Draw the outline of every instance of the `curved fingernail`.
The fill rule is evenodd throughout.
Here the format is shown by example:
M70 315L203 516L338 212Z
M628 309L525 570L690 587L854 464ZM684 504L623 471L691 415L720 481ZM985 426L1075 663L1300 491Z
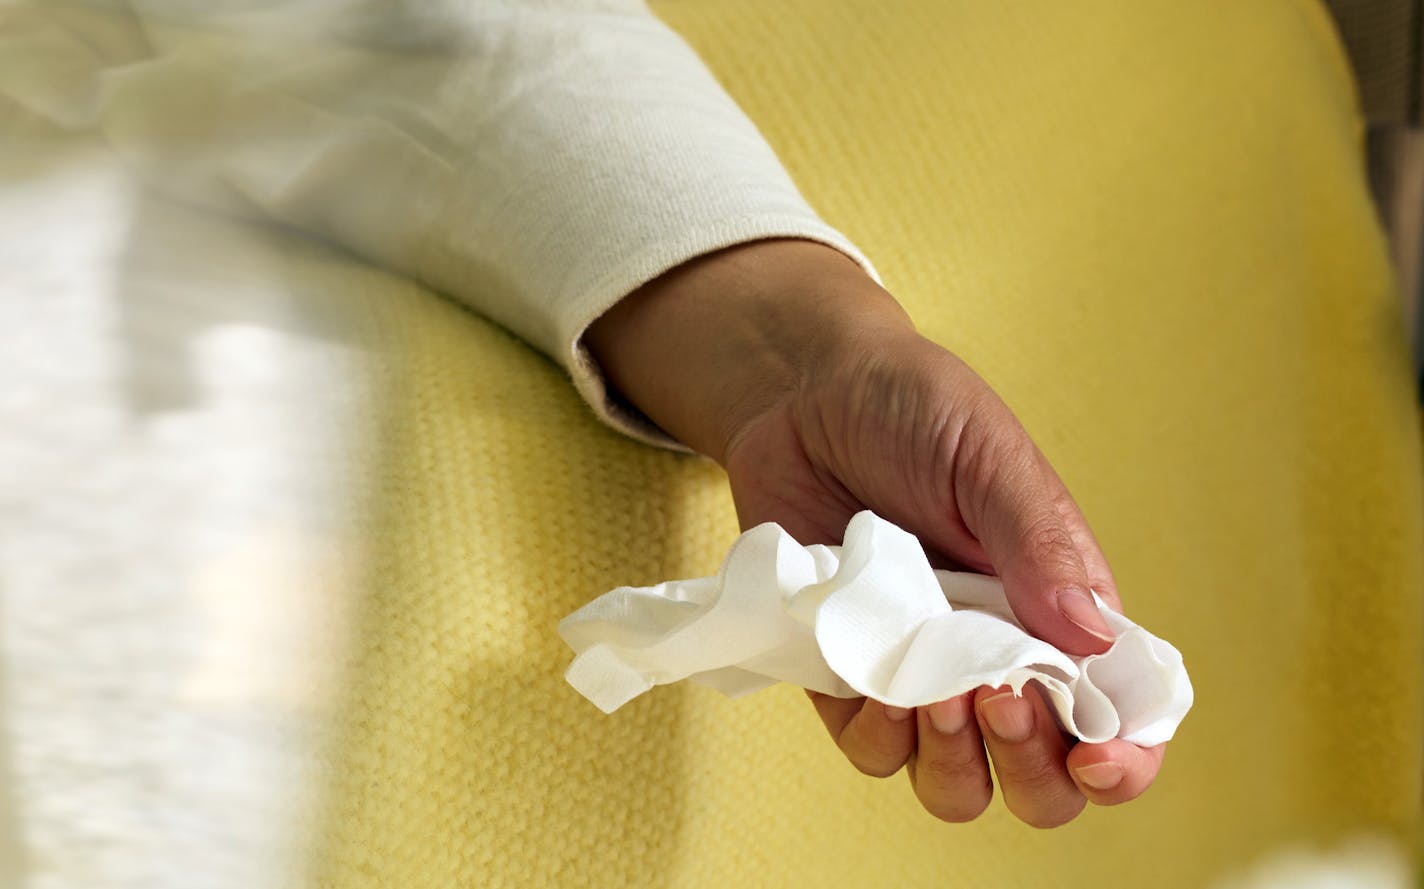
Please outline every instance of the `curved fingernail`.
M955 734L964 729L969 719L969 710L967 701L963 695L927 705L928 717L935 730L943 734Z
M1076 776L1081 783L1093 789L1103 791L1110 790L1122 782L1125 772L1123 766L1118 763L1109 761L1080 767L1074 770Z
M895 722L903 722L907 720L913 712L911 709L903 708L886 704L884 706L885 714L890 721Z
M1078 590L1066 590L1058 594L1057 602L1060 613L1071 622L1086 632L1106 642L1112 643L1115 639L1096 605L1089 596Z
M1032 732L1034 721L1033 708L1029 701L1016 695L1010 690L992 696L982 701L980 708L991 731L998 737L1006 742L1015 743L1026 740Z

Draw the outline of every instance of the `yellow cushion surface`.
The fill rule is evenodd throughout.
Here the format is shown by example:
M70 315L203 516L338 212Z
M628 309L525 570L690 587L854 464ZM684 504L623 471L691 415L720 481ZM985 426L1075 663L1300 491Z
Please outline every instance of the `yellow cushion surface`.
M1198 693L1155 787L1136 804L1087 811L1068 827L1044 833L1018 824L997 801L972 825L943 825L921 811L904 776L875 781L847 766L798 690L782 686L733 703L699 687L663 687L604 717L562 682L569 654L554 632L559 618L610 587L712 573L737 529L722 473L707 462L641 446L597 425L558 369L507 334L436 296L382 302L384 409L368 593L315 869L326 886L938 886L975 887L1202 886L1284 848L1370 832L1412 842L1419 824L1421 758L1421 462L1419 432L1389 270L1360 169L1360 124L1344 60L1323 11L1309 2L939 2L935 0L664 0L655 10L690 40L773 143L813 204L871 255L924 332L970 361L1012 405L1078 497L1113 564L1130 613L1182 649Z

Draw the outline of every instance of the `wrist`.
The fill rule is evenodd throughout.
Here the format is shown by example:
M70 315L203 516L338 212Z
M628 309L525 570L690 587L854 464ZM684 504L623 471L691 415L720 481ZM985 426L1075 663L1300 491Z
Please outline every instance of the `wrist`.
M859 266L838 251L815 242L789 239L753 242L696 258L670 271L627 296L590 326L584 340L612 386L663 430L695 450L724 463L727 447L749 424L787 401L818 367L876 333L914 331L907 315Z

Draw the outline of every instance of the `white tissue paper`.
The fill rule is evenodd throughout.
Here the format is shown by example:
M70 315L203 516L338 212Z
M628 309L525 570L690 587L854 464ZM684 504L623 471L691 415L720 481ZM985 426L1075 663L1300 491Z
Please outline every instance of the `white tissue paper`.
M850 520L842 546L801 546L775 523L761 524L738 537L716 577L667 582L649 588L616 588L562 620L558 632L577 654L565 675L569 683L606 713L655 686L687 678L735 697L782 681L839 697L865 696L906 709L943 700L983 686L1011 686L1017 694L1029 680L1037 681L1063 728L1085 742L1101 742L1116 737L1147 747L1168 741L1192 704L1194 694L1178 650L1096 600L1116 640L1106 653L1082 657L1069 655L1027 633L1013 616L998 578L932 569L916 537L866 510Z

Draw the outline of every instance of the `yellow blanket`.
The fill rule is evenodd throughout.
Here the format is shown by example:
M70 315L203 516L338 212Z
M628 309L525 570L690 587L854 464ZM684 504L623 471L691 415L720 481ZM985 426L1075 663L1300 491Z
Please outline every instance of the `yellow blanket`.
M380 302L387 391L369 593L315 869L325 886L739 886L1200 887L1287 847L1367 832L1412 842L1420 817L1422 506L1419 426L1385 254L1361 175L1359 119L1345 63L1324 12L1309 2L1212 3L666 0L657 11L687 36L766 133L814 204L868 252L924 331L970 361L1013 406L1080 500L1114 566L1129 612L1182 649L1199 695L1151 792L1128 807L1090 810L1065 829L1036 833L996 804L973 825L942 825L920 810L905 779L868 779L846 765L798 690L780 687L735 703L696 687L663 687L607 718L565 686L557 619L610 587L710 574L738 529L717 467L630 442L596 424L558 370L508 335L437 297Z

